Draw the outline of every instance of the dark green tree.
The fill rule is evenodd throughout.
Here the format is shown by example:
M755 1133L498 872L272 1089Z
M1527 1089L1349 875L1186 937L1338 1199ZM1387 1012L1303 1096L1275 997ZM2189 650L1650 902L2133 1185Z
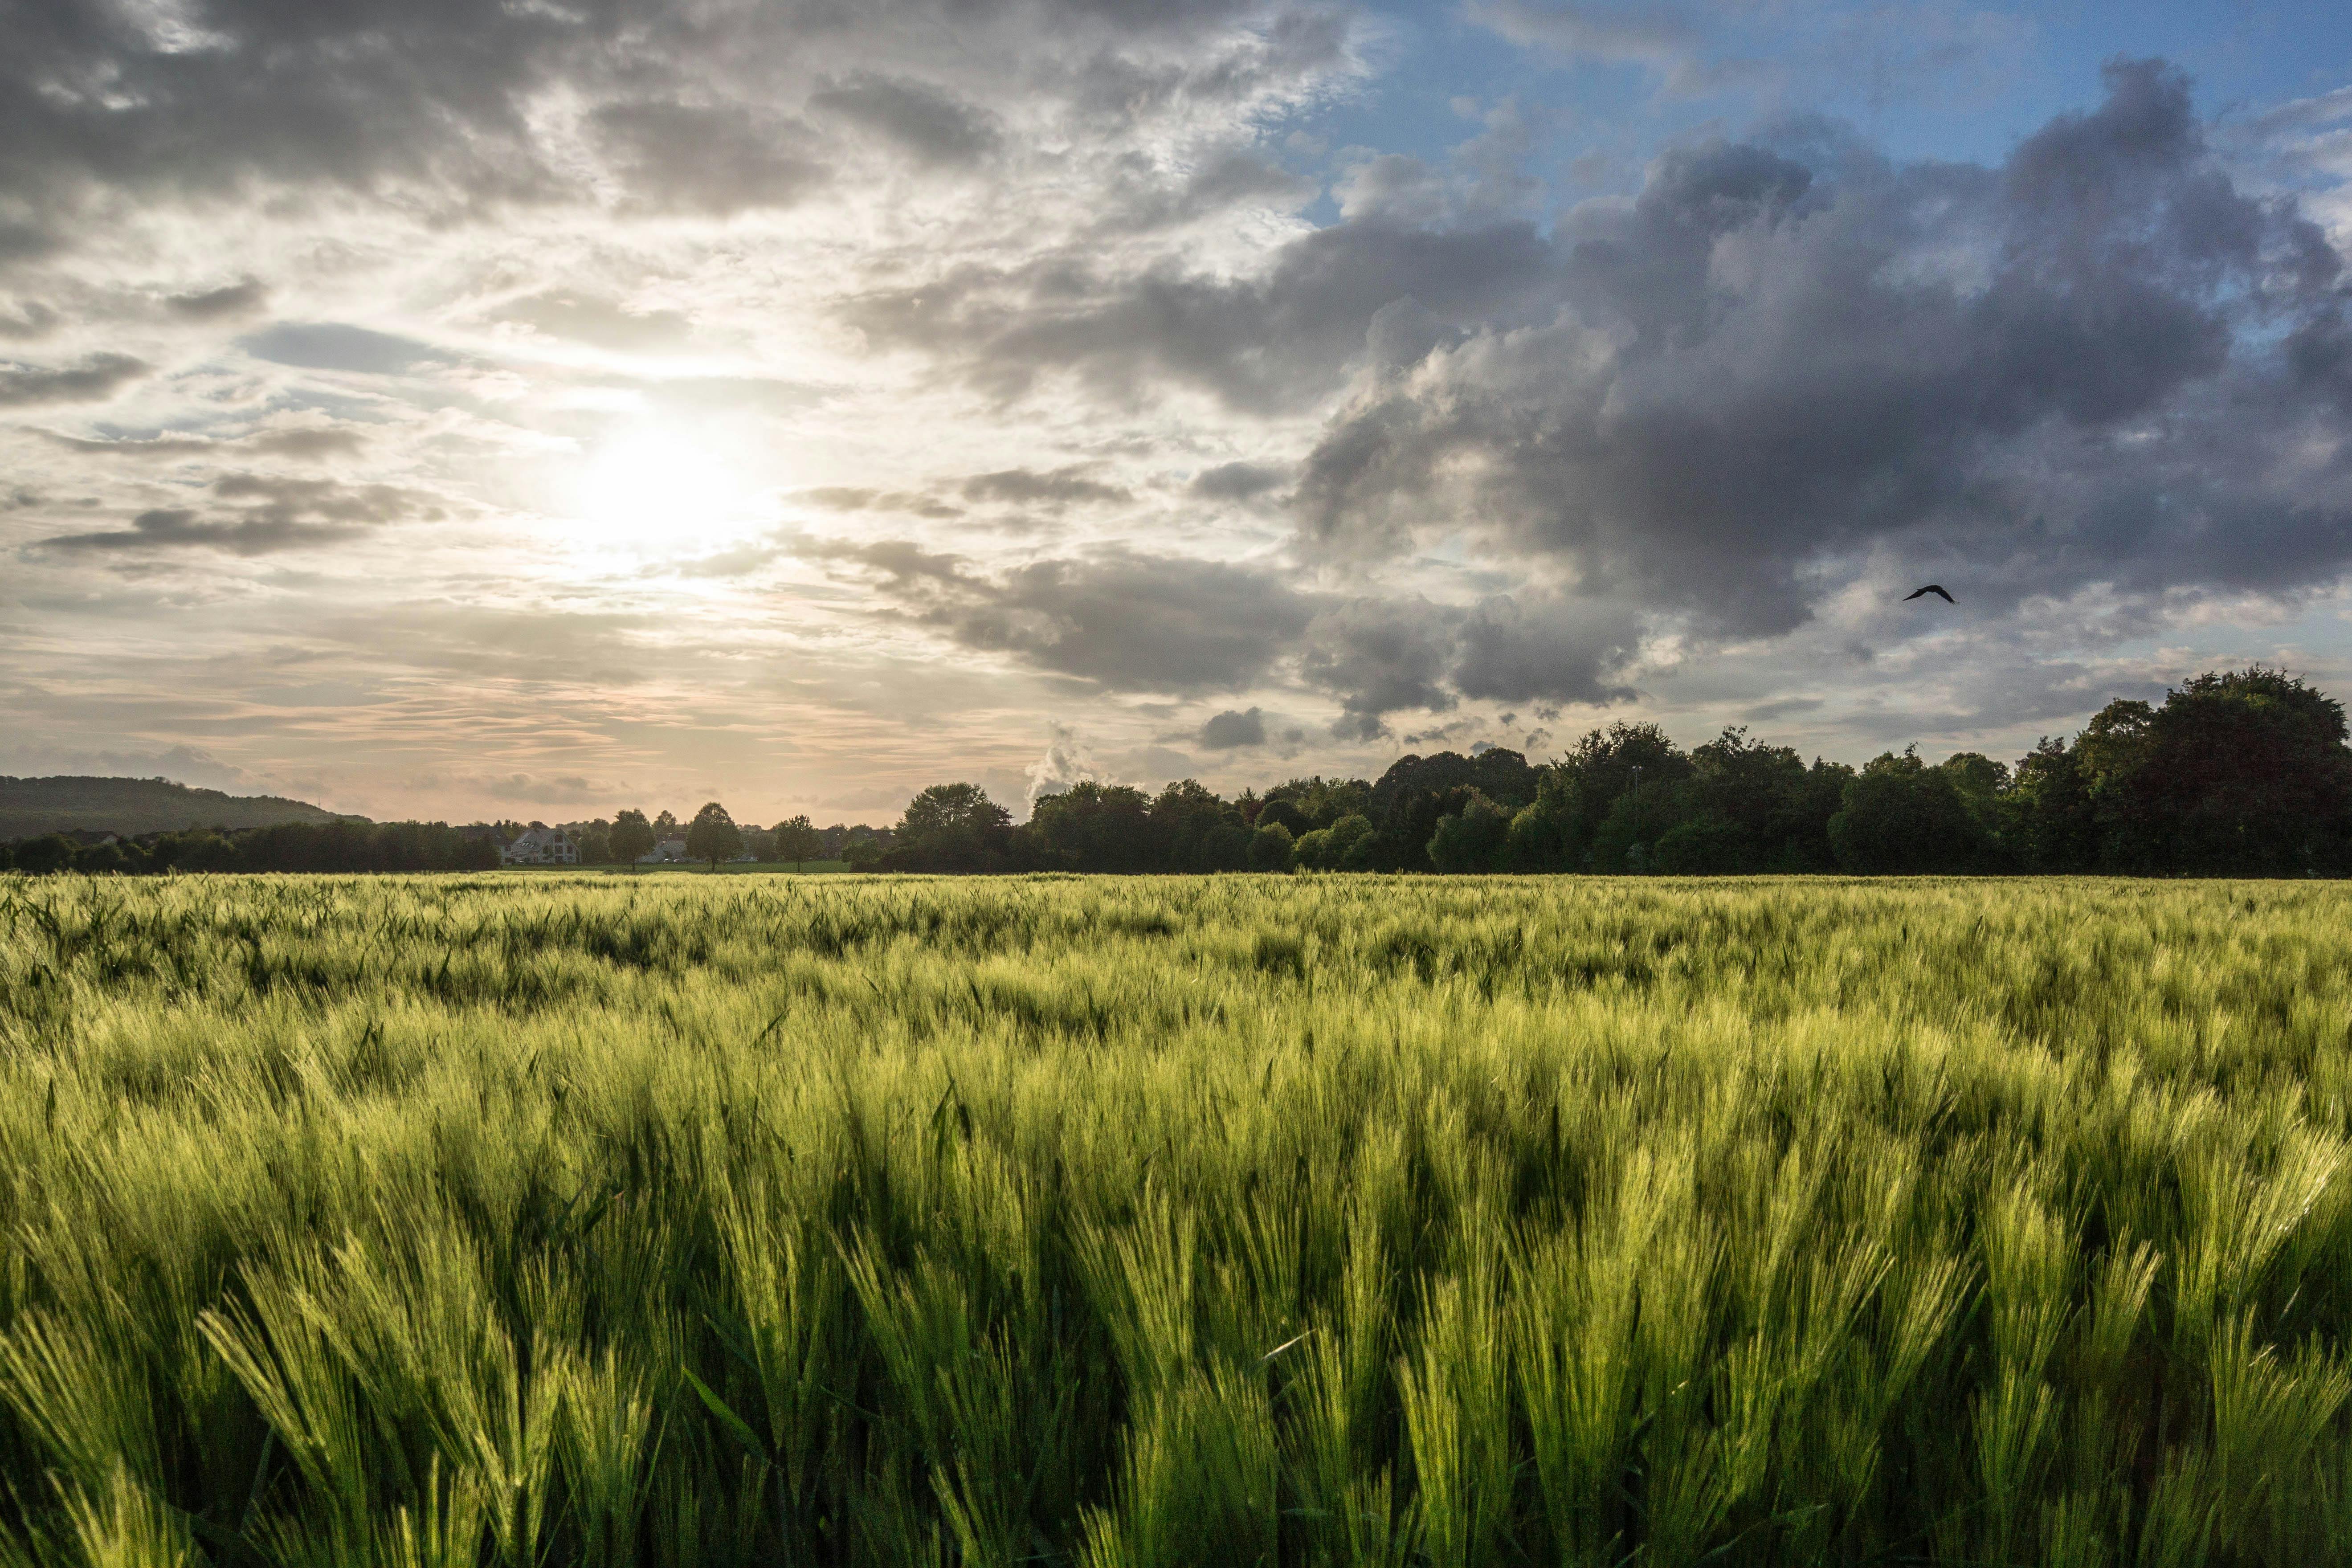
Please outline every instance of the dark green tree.
M1131 786L1081 781L1062 793L1040 796L1034 803L1030 825L1056 863L1079 871L1130 874L1166 868L1166 851L1155 829L1151 800Z
M1693 761L1654 723L1620 721L1588 732L1559 763L1577 780L1586 819L1596 823L1606 819L1618 799L1633 790L1638 773L1641 788L1654 803L1664 790L1693 773ZM1655 827L1667 820L1663 813L1656 818L1644 818Z
M1574 775L1561 768L1546 768L1539 781L1535 801L1515 815L1508 828L1507 859L1511 869L1526 872L1564 872L1578 869L1582 846L1583 824L1580 786Z
M632 865L653 849L658 841L653 827L642 811L631 809L617 812L607 837L608 850L613 859L621 865Z
M2022 870L2044 874L2082 873L2098 866L2099 833L2091 789L2079 758L2061 742L2042 736L2034 750L2017 763L2005 803L2003 837L2013 862Z
M982 785L967 782L930 785L916 795L906 809L896 832L900 839L919 840L946 829L963 828L975 830L1007 826L1011 821L1010 813L992 801Z
M742 852L742 839L739 829L722 805L713 801L700 808L687 830L686 840L688 853L692 858L708 860L714 872L721 860L730 858Z
M1450 874L1495 872L1506 868L1512 815L1475 788L1460 811L1439 818L1427 847L1428 858L1439 872Z
M2283 876L2346 870L2352 840L2352 759L2342 705L2284 672L2257 666L2239 672L2202 674L2168 694L2160 709L2118 701L2095 717L2075 747L2090 779L2104 869L2198 875Z
M792 861L797 872L808 860L819 858L822 847L821 835L806 815L799 815L776 825L772 833L778 861Z
M1250 841L1248 852L1249 869L1266 873L1286 871L1290 868L1294 845L1293 837L1288 828L1277 822L1264 822L1255 832Z
M1885 752L1872 761L1845 788L1841 810L1829 822L1829 836L1840 867L1851 872L1871 874L1957 873L1978 869L1982 857L1984 837L1948 773L1923 763L1914 747L1900 754Z

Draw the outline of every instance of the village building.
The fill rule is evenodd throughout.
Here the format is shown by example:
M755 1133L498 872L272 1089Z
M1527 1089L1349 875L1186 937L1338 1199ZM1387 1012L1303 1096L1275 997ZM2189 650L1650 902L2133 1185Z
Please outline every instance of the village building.
M500 849L501 863L508 865L577 865L580 858L576 841L565 830L533 822L529 829Z

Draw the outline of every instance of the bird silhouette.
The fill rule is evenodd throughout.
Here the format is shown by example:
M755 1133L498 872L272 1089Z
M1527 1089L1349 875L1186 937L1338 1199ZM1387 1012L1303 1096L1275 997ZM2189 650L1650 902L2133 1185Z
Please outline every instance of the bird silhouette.
M1933 594L1941 597L1948 604L1955 603L1950 594L1939 584L1928 584L1906 596L1904 603L1917 599L1928 594Z

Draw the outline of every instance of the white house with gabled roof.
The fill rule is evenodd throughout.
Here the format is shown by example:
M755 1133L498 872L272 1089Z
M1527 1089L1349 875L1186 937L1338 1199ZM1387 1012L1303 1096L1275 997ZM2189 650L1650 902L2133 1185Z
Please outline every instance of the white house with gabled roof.
M508 865L575 865L580 862L577 843L563 830L534 822L529 829L500 849L501 863Z

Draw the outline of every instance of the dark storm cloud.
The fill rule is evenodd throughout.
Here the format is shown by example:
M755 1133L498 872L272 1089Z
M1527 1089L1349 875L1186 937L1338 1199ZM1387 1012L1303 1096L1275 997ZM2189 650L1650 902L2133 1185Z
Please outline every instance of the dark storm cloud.
M1333 733L1356 740L1387 733L1386 715L1407 710L1450 711L1465 698L1608 703L1631 694L1611 679L1636 646L1637 618L1625 609L1538 595L1522 602L1501 596L1465 609L1415 598L1335 598L1297 588L1278 570L1116 550L1077 559L1044 560L997 574L905 540L866 543L802 539L793 552L865 569L898 617L938 629L967 647L1011 655L1034 669L1088 680L1109 691L1190 694L1238 689L1291 677L1336 699L1343 714ZM1218 715L1196 737L1211 750L1253 743L1254 710Z
M387 485L348 486L336 482L234 472L213 482L212 494L227 508L210 515L187 508L154 509L138 514L128 528L56 536L38 542L36 549L60 553L151 553L194 548L217 550L249 557L341 543L395 521L439 519L444 513L433 496Z
M499 205L593 199L597 183L572 153L543 142L538 111L555 90L584 108L636 211L716 215L792 203L824 180L827 166L791 112L812 83L831 122L859 128L913 162L954 164L983 155L998 135L988 108L884 62L899 56L959 68L1009 96L1044 88L1105 125L1177 101L1238 100L1335 58L1347 29L1317 9L1285 11L1233 0L889 0L866 7L625 0L484 5L469 0L197 1L169 7L39 0L9 7L0 72L0 260L71 244L98 190L208 197L278 184L401 196L435 218L480 214ZM1192 55L1170 44L1214 35L1225 45Z
M68 366L47 366L0 361L0 407L52 403L89 402L106 399L126 384L144 374L149 368L142 361L119 353L96 353Z
M2146 61L2110 66L2108 100L2093 114L2063 116L2020 145L2004 168L1888 165L1827 134L1774 148L1715 143L1663 158L1636 202L1580 208L1561 224L1556 320L1434 343L1418 363L1370 373L1313 452L1298 492L1303 541L1340 554L1390 552L1427 527L1470 528L1495 547L1563 563L1589 595L1694 614L1703 626L1737 634L1781 633L1809 615L1825 560L1888 552L1934 567L1984 611L2103 581L2148 594L2180 585L2279 588L2332 579L2352 561L2352 480L2338 377L2349 360L2338 258L2292 205L2246 195L2209 153L2179 74ZM1464 689L1514 689L1520 660L1491 647L1463 666Z
M284 5L276 0L212 0L184 10L185 23L128 6L55 3L13 6L7 23L9 47L0 61L0 188L34 215L16 247L26 251L58 242L81 190L93 184L142 191L225 192L251 175L366 189L386 176L432 182L478 195L525 195L550 183L520 111L522 93L544 80L546 61L611 23L582 25L556 8L360 0L331 5Z
M1339 695L1343 713L1331 728L1335 738L1369 741L1388 732L1384 715L1401 710L1448 710L1457 705L1457 696L1443 683L1454 654L1453 615L1425 602L1394 603L1365 599L1337 606L1318 616L1309 631L1303 671L1307 679Z
M927 166L961 165L973 163L997 148L1002 137L993 117L930 83L862 71L820 89L808 100L811 112L837 118L882 137Z
M1458 654L1451 673L1451 685L1465 698L1518 702L1543 700L1598 704L1631 698L1632 689L1609 681L1609 675L1626 662L1639 646L1639 619L1624 606L1598 603L1574 604L1531 595L1499 595L1479 604L1464 620L1458 631Z
M993 574L976 570L961 558L929 552L902 541L866 545L811 544L807 552L860 564L881 575L880 587L915 621L942 632L967 648L1010 654L1038 669L1084 679L1109 690L1184 693L1240 689L1264 679L1314 618L1314 603L1271 573L1229 563L1112 551L1086 559L1042 561Z
M1245 710L1225 710L1213 715L1202 724L1195 738L1198 744L1205 750L1221 751L1261 746L1265 743L1266 735L1262 709L1254 707Z

